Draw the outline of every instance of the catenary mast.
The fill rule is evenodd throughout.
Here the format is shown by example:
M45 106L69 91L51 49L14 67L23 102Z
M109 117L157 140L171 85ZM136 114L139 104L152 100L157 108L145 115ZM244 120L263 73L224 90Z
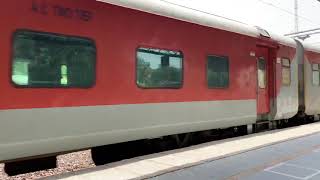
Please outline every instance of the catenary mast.
M294 15L295 13L294 19L295 17L294 22L294 27L295 25L294 29L294 32L299 32L299 20L298 16L299 18L298 9L298 0L294 0Z

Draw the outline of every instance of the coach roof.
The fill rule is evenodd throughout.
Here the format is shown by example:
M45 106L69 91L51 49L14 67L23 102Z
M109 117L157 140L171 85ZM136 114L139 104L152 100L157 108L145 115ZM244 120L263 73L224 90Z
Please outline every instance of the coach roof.
M241 34L253 37L259 37L262 29L237 21L233 20L220 16L197 10L180 5L164 0L96 0L99 1L116 5L132 9L134 9L146 12L171 18L204 26L211 27L232 32ZM287 45L294 47L296 46L294 40L290 38L278 35L272 33L271 36L272 39L282 44Z

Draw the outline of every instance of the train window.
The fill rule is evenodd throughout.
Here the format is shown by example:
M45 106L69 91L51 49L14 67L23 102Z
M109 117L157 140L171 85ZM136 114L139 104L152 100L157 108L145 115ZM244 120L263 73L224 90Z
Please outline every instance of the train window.
M178 88L182 87L183 71L183 55L181 52L175 51L166 50L150 48L141 48L143 47L137 49L137 85L142 88Z
M319 64L312 64L312 70L318 71L319 69Z
M313 85L318 86L320 85L320 73L319 64L312 64L312 77L313 75L312 80Z
M22 87L70 87L87 88L93 86L95 81L95 73L96 51L94 42L88 39L44 33L27 31L18 31L14 34L13 49L12 82L16 85Z
M264 89L266 88L266 66L265 59L261 57L261 58L258 59L258 82L259 88Z
M290 86L291 82L291 75L290 64L290 60L286 58L283 58L282 61L282 84L286 86Z
M209 88L227 88L229 85L229 61L228 57L218 56L213 56L211 55L207 57L207 83Z

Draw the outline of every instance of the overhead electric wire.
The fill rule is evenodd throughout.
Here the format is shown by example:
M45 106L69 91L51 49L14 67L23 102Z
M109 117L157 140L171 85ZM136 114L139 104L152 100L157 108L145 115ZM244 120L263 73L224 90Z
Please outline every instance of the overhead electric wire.
M248 25L248 24L229 18L209 12L201 10L194 8L188 7L188 6L176 3L166 0L158 0L175 6L176 6L195 11L209 15L214 16L232 21L246 25ZM308 18L305 17L300 15L297 15L292 12L291 11L284 8L282 8L273 4L274 3L267 2L263 0L256 0L259 2L277 9L286 13L293 16L296 16L301 19L307 21L312 24L315 25L320 26L320 24L318 24L314 22ZM319 32L312 32L317 30L319 29L311 29L313 30L309 30L296 33L299 34L299 35L289 34L287 34L287 36L298 37L300 34L302 35L306 32L311 32L309 33L305 35L312 35L319 34Z
M320 44L320 42L315 42L311 43L307 43L312 45L316 44Z
M311 32L318 31L320 30L320 28L314 28L316 29L312 29L298 32L294 33L285 34L285 36L297 35Z
M302 34L291 36L292 37L300 37L313 35L318 34L320 34L320 32L313 32L311 33Z
M267 2L263 0L256 0L262 3L272 7L280 10L287 13L288 14L293 15L291 16L296 16L294 13L288 10L275 5L269 2ZM308 18L304 17L305 16L298 15L298 18L303 19L306 21L309 21L307 22L311 23L315 25L319 25L318 26L320 25L316 23Z
M158 0L172 5L173 5L181 7L195 11L210 15L218 17L229 20L243 24L247 25L249 25L243 22L239 21L219 15L209 12L201 10L194 8L188 7L188 6L176 3L166 0ZM282 11L290 15L294 16L296 15L292 12L288 10L275 5L269 2L267 2L263 0L256 0L264 4L272 7ZM303 16L299 15L298 16L299 18L309 22L309 23L313 23L311 24L320 26L320 24L318 24L307 18Z
M246 25L249 25L243 22L239 21L229 18L219 15L209 12L193 8L180 4L175 3L170 1L164 0L158 0L172 5L173 5L177 6L191 10L195 11L209 15L214 16L225 19L239 23Z

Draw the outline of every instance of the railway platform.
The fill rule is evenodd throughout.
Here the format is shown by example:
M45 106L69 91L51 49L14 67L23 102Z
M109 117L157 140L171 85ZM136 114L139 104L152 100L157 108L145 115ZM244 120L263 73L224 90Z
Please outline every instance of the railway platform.
M122 179L181 180L201 179L202 180L223 179L278 180L320 180L320 122L286 129L270 131L207 143L182 149L165 152L131 159L77 172L62 175L48 178L47 179L79 180Z

